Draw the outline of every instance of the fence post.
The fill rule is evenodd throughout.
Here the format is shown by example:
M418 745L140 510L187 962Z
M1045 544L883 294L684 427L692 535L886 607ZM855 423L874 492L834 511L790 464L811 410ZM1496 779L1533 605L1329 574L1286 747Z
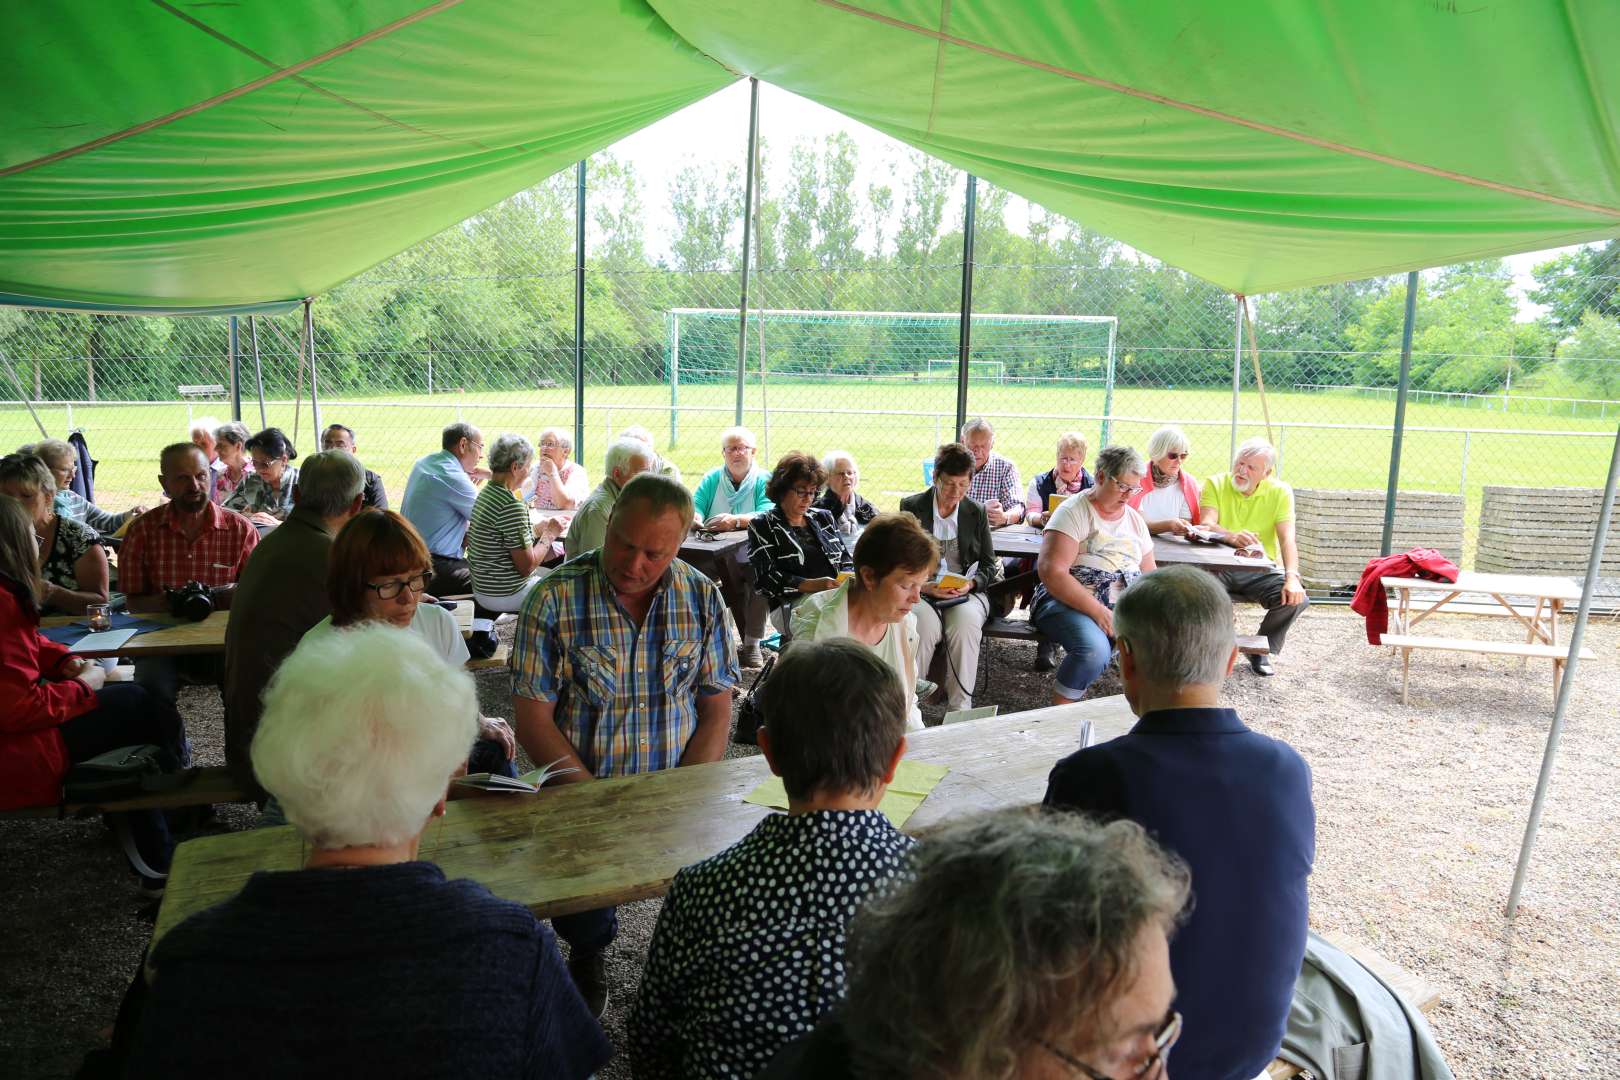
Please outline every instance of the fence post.
M745 189L745 201L742 214L741 283L739 314L739 339L736 382L735 423L740 426L743 422L745 377L746 373L748 300L751 226L756 179L758 124L758 80L750 77L750 106Z
M314 441L318 442L322 426L321 410L318 394L318 379L312 313L312 298L306 298L303 303L304 313L304 333L309 364Z
M1243 316L1241 302L1234 296L1235 309L1234 324L1234 342L1231 399L1231 418L1230 422L1228 462L1235 458L1236 440L1238 420L1242 350Z
M1386 557L1391 551L1404 429L1405 413L1409 384L1418 277L1418 272L1414 270L1408 274L1400 361L1391 452L1380 553Z
M966 177L961 298L959 316L960 322L955 431L959 432L966 422L967 414L971 341L972 296L974 261L974 244L976 225L976 176L970 173Z
M585 250L586 206L586 161L582 159L577 163L576 191L575 341L574 346L574 421L575 461L582 460L584 456L584 437L585 379L584 366L585 320Z
M1460 494L1466 501L1466 491L1468 463L1470 452L1471 431L1465 430L1463 434L1463 442L1461 466Z
M233 315L228 317L228 345L230 376L230 386L232 405L232 420L241 421L240 353L240 341L238 317Z
M679 343L679 320L673 311L666 312L666 339L668 343L671 396L671 403L669 423L669 449L675 449L678 442Z

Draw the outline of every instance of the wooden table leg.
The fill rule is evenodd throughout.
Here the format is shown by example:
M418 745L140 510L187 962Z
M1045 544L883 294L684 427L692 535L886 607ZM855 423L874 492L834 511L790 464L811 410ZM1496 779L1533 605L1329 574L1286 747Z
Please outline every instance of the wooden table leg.
M1402 678L1402 693L1401 702L1403 706L1408 705L1409 666L1411 651L1410 647L1401 649L1403 669Z

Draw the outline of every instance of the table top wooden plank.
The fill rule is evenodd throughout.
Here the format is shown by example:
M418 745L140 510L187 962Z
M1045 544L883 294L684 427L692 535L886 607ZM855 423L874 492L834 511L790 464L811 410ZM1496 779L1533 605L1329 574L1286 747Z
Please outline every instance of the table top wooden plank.
M163 628L138 633L125 644L115 649L82 651L75 647L74 654L90 658L127 657L134 659L159 656L223 653L228 611L215 611L202 621L194 622L177 618L167 613L134 613L136 617L164 624ZM84 615L46 617L41 620L42 628L58 627L85 621Z
M1523 596L1571 602L1579 602L1581 589L1572 578L1562 576L1488 573L1464 570L1460 572L1455 583L1412 577L1381 577L1380 581L1385 587L1415 591L1437 591L1467 593L1483 593L1500 596Z
M680 548L680 557L689 561L695 558L717 558L727 555L744 545L747 541L748 535L746 530L735 530L715 534L712 539L700 538L695 532L689 535Z
M1158 565L1186 564L1211 569L1261 570L1275 568L1269 558L1242 556L1229 546L1217 544L1197 544L1173 535L1153 536L1154 559ZM1041 531L1023 523L991 530L995 553L1004 558L1034 558L1040 553Z
M450 878L471 878L546 917L662 895L678 869L716 853L745 836L770 810L742 801L769 774L764 758L758 755L548 790L538 796L502 795L453 801L422 838L421 857L439 864ZM1009 806L1035 804L1043 797L1050 767L1077 747L1080 721L1092 719L1098 742L1126 732L1135 722L1123 697L1117 696L927 729L909 736L908 758L948 764L951 771L906 824L907 833L922 833L954 817ZM178 846L153 941L188 915L232 896L254 870L298 868L307 853L295 829L283 827L194 839Z

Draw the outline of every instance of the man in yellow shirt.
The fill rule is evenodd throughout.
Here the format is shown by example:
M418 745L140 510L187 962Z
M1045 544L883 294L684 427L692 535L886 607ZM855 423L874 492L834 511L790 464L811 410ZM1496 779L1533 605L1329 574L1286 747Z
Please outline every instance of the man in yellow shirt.
M1220 541L1246 554L1263 555L1283 567L1267 566L1249 570L1224 570L1216 572L1233 598L1257 602L1267 610L1258 632L1268 639L1271 655L1280 654L1289 627L1310 603L1299 577L1292 488L1272 478L1277 451L1263 439L1249 439L1238 447L1230 472L1207 478L1199 495L1200 524L1210 526ZM1275 674L1269 656L1250 655L1252 669L1262 677Z

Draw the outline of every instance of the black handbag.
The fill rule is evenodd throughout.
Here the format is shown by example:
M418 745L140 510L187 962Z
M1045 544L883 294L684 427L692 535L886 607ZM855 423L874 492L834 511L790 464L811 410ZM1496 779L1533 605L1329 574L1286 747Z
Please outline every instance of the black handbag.
M763 710L758 698L758 692L777 660L777 655L773 652L766 660L739 704L736 727L733 736L733 743L748 745L757 745L757 731L764 721Z

